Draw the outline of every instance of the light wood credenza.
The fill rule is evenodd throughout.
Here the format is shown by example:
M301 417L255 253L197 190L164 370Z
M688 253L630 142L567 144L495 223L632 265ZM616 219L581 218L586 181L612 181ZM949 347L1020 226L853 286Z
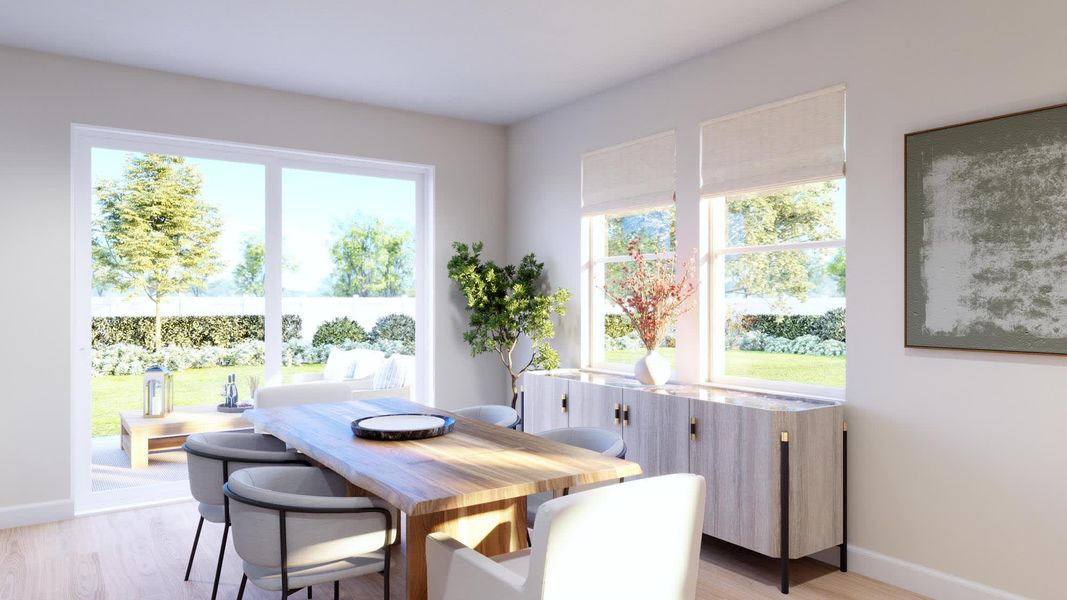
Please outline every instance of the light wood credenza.
M620 432L627 445L627 459L641 464L646 477L686 471L704 476L708 488L703 533L781 560L781 592L788 593L788 559L802 557L837 546L840 550L841 570L846 570L846 493L847 427L842 403L686 385L645 386L634 379L575 370L531 372L523 378L523 430L532 433L563 427L596 427Z

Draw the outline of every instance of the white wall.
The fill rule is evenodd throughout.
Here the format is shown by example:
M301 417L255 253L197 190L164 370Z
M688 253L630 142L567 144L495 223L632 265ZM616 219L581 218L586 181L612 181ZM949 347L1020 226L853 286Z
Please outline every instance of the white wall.
M0 331L3 337L0 347L0 483L0 527L34 518L60 517L71 508L71 405L86 398L70 398L71 263L70 127L77 123L435 165L435 346L436 400L442 407L506 401L506 388L499 364L488 356L471 359L461 336L466 314L444 270L453 240L484 240L490 258L504 258L506 131L499 127L66 58L0 47L0 177L4 192L0 202Z
M536 251L556 285L579 290L579 153L672 128L678 128L679 249L696 244L699 121L843 82L847 84L849 316L848 415L850 426L850 540L857 548L853 568L908 585L939 598L1006 597L991 587L1035 598L1063 598L1063 570L1067 562L1067 390L1067 358L904 349L903 341L903 137L906 132L1067 101L1066 39L1067 3L1058 1L942 0L853 1L849 3L523 122L509 129L509 258ZM575 299L557 342L566 365L579 362L578 303ZM690 348L698 337L690 330Z

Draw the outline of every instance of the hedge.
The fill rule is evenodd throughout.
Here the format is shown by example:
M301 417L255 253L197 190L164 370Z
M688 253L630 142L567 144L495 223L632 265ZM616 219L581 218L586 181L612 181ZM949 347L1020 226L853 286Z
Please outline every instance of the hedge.
M622 338L635 331L631 321L623 315L615 314L609 314L605 316L605 334L608 338L613 339Z
M377 320L370 333L370 339L375 340L392 340L404 342L415 343L416 339L416 322L411 316L404 314L395 313L386 315Z
M205 346L231 347L248 341L263 340L265 336L264 316L256 315L215 315L211 316L189 316L165 317L161 318L162 344L166 346L198 347ZM155 317L120 316L116 317L96 317L92 319L92 347L99 347L126 344L145 348L154 346ZM282 328L283 342L300 338L302 325L301 316L290 314L282 316Z
M314 332L312 343L318 346L348 342L363 342L369 339L367 332L359 323L347 317L339 317L323 323Z
M767 335L758 331L750 331L742 335L738 345L741 350L824 356L844 356L846 352L846 344L837 340L821 339L812 335L803 335L793 339Z
M803 336L812 336L824 340L835 340L839 342L846 342L845 319L845 309L834 309L822 315L797 315L751 314L739 316L740 333L757 331L769 336L793 340Z

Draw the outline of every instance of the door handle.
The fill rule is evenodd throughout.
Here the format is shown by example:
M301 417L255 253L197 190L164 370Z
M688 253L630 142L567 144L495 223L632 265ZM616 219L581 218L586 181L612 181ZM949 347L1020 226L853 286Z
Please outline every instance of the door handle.
M623 426L629 426L630 416L630 408L628 404L623 406Z
M561 396L561 413L566 413L568 408L568 395L564 392Z
M620 404L616 403L614 406L614 424L620 424L621 416L621 409Z
M697 440L697 419L695 416L690 418L690 440Z

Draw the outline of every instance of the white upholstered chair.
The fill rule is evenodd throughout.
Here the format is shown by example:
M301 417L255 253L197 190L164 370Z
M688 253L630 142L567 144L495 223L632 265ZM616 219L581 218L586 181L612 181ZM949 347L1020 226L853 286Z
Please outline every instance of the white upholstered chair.
M352 400L352 390L345 382L321 382L298 383L268 386L257 389L255 396L255 404L257 408L268 408L304 404L336 402L342 402Z
M380 572L384 574L384 598L389 599L389 549L397 537L392 509L379 501L364 497L348 497L345 479L330 471L313 467L263 467L243 470L231 476L225 487L225 493L229 499L235 551L243 560L243 575L237 599L242 600L248 580L261 589L278 592L283 600L296 590L307 588L316 584L334 582L334 597L339 597L339 580Z
M590 599L634 600L694 600L695 594L705 495L704 478L690 474L678 474L638 480L554 499L542 505L534 530L532 548L490 559L441 532L427 537L428 600L557 600Z
M513 429L517 427L520 421L520 417L517 411L509 406L501 405L481 405L461 408L453 411L455 414L463 416L503 427Z
M287 450L285 443L272 436L241 432L215 432L189 435L182 448L186 451L191 494L198 502L199 520L184 579L188 581L204 521L223 524L224 528L212 592L212 600L216 599L230 523L228 516L228 503L223 492L223 487L230 475L246 468L266 465L307 465L306 461L295 451Z
M626 445L624 440L618 432L605 429L586 427L574 427L548 430L534 434L551 440L619 458L625 458L626 450ZM537 509L543 504L554 497L613 484L614 480L585 486L574 489L565 489L559 492L544 492L532 495L527 498L528 523L535 524Z

